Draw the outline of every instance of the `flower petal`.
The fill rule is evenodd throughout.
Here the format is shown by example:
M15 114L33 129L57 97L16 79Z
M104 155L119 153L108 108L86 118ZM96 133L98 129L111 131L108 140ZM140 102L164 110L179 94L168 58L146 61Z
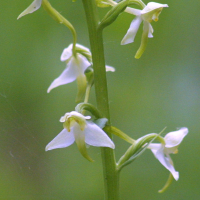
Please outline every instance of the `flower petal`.
M61 60L62 61L65 61L69 59L72 55L72 50L73 44L71 44L66 48L64 49L61 55L60 61Z
M167 158L164 154L164 146L161 147L161 148L157 150L153 149L151 149L151 150L155 156L164 167L170 171L176 181L177 180L179 179L179 172L175 171L175 169L173 165L173 163L170 157L168 155Z
M156 150L160 150L158 149L162 148L162 144L156 143L151 143L150 145L149 143L148 149L150 149L155 151Z
M151 22L152 20L157 21L158 21L158 18L161 12L164 7L168 7L168 5L166 4L161 4L153 2L149 2L145 8L141 11L141 16L144 21L146 21Z
M79 73L77 66L74 66L71 61L72 60L71 58L67 65L67 68L63 71L61 75L52 82L47 91L49 93L52 89L61 85L67 84L74 81L78 75Z
M141 17L139 16L137 17L132 21L130 26L126 34L122 40L121 43L121 45L123 45L134 42L134 39L137 32L142 21Z
M51 142L47 145L45 149L46 151L58 148L64 148L69 146L74 143L75 139L73 134L71 130L69 133L66 129L63 129Z
M153 33L154 31L152 26L149 22L149 27L148 38L153 38Z
M125 12L126 12L130 14L134 14L133 15L137 16L141 15L141 10L140 9L136 9L129 7L128 6L125 10Z
M87 122L87 125L85 129L85 142L90 145L100 147L109 147L113 149L115 148L115 146L111 139L109 138L105 132L94 123L92 122Z
M32 13L37 10L41 7L42 0L34 0L31 5L20 14L17 19L18 19L24 16L24 15Z
M164 138L166 143L165 147L168 148L176 147L177 146L182 142L183 138L187 135L188 131L188 128L184 127L182 128L177 131L171 132L167 134Z
M78 53L76 58L73 57L72 62L72 64L78 67L80 71L80 74L84 74L85 70L92 64L87 60L87 58L82 55Z
M154 2L149 2L141 12L143 14L148 13L152 11L155 11L155 13L157 9L161 9L165 7L169 7L168 6L167 4L162 4Z

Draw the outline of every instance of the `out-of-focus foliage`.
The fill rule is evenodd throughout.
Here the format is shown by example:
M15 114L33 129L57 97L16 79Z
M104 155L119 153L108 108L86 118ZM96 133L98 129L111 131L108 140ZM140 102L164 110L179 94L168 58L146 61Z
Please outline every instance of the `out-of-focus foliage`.
M46 91L52 81L63 71L65 64L59 61L62 50L71 43L72 38L67 28L55 22L41 9L17 21L17 16L30 4L31 0L1 1L0 24L0 153L0 182L1 190L0 199L23 200L63 199L72 200L76 199L103 200L103 185L100 150L91 146L88 153L96 160L93 164L82 158L75 145L67 148L48 152L44 151L46 144L54 138L62 129L62 124L58 121L64 113L74 110L75 105L74 100L76 93L76 84L72 83L58 88L47 95ZM154 157L148 149L140 158L122 171L120 185L120 193L123 200L141 199L152 200L164 200L173 199L180 200L197 199L199 195L199 163L200 117L199 111L200 107L200 47L199 40L200 26L198 26L199 17L198 13L200 2L178 1L167 0L158 3L166 3L170 6L163 11L158 22L153 22L154 31L154 38L148 40L148 46L140 60L133 59L140 42L142 29L138 33L133 44L121 46L120 43L129 26L133 16L126 13L120 15L119 19L104 31L104 39L106 59L106 64L116 67L116 73L107 73L112 124L121 129L132 137L137 138L148 133L158 133L167 125L166 133L184 126L189 128L189 132L179 149L179 153L173 156L176 170L180 172L180 180L173 183L169 189L163 194L156 193L164 184L168 176L168 172ZM81 1L73 2L62 0L56 1L50 0L53 6L73 23L78 33L78 42L89 47L88 33ZM117 159L128 148L128 144L114 137ZM104 8L100 12L101 16L110 8ZM91 98L91 102L95 102L94 94Z

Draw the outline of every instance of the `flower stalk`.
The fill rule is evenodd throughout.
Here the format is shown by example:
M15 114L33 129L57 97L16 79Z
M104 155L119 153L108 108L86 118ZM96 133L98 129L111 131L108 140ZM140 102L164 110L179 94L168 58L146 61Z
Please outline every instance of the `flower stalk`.
M88 27L92 56L94 72L95 88L96 97L97 101L97 107L103 115L103 117L108 118L108 125L110 122L109 108L108 99L107 85L106 74L105 63L103 43L102 30L98 28L99 19L98 17L98 13L95 1L91 0L82 0L85 11ZM119 186L118 173L116 169L115 155L113 149L107 148L101 148L102 159L103 167L104 178L105 188L105 200L119 200ZM111 134L107 133L110 138L112 139Z

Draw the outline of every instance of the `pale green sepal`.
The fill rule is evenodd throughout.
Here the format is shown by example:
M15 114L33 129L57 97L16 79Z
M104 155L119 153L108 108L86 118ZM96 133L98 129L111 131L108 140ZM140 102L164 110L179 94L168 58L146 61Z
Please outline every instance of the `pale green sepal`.
M18 19L24 16L25 15L32 13L37 10L41 7L42 0L34 0L31 5L20 14L17 19Z
M108 132L115 135L128 142L129 143L134 144L135 140L130 137L126 134L117 128L113 126L106 126L105 128L104 126L104 131L107 132Z
M75 107L75 111L80 112L78 113L82 113L84 110L88 111L98 119L103 117L102 116L100 113L100 112L96 107L89 103L80 103Z
M138 157L147 149L148 145L154 141L159 135L155 133L151 133L153 134L148 134L142 137L135 141L135 143L128 148L128 149L125 153L119 160L117 164L117 168L119 171L125 166L129 164L135 160Z
M85 135L80 133L81 132L76 133L78 132L74 131L75 140L78 148L83 157L87 159L88 161L93 162L93 161L92 157L91 159L87 152L85 141Z
M158 193L162 193L166 191L166 190L171 184L174 178L172 174L170 172L170 174L166 183L162 189L158 191Z
M82 102L81 101L83 100L86 90L87 83L86 78L84 75L80 74L77 78L78 94L77 92L76 101L75 99L76 103Z
M94 122L94 123L102 129L105 127L108 120L107 118L100 118L92 121ZM108 131L103 130L106 132Z
M128 2L129 1L125 0L123 1L122 1L114 6L113 7L105 16L100 23L98 28L101 29L102 29L109 25L115 21L119 15L120 14L125 10L128 4Z

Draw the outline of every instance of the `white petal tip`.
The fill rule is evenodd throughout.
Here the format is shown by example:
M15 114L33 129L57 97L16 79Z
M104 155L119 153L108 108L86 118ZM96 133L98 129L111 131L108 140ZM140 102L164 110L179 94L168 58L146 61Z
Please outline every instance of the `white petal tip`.
M126 39L127 40L122 40L121 43L121 45L124 45L129 44L134 42L134 40L130 40Z
M179 172L175 172L172 174L175 180L178 181L179 177Z
M115 145L114 144L109 148L115 149Z
M51 89L52 88L48 88L47 91L47 93L50 93Z
M115 68L111 66L106 65L106 72L115 72Z
M52 150L48 147L50 146L48 144L45 148L45 152L46 151Z

